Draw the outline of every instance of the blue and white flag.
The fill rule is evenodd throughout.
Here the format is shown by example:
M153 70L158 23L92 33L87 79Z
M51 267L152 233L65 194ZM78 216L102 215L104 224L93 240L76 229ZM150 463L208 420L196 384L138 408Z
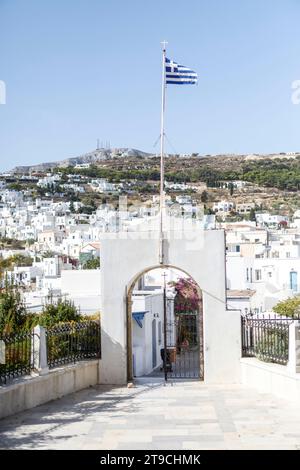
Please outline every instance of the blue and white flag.
M178 64L172 60L165 58L165 74L166 84L184 85L191 84L197 84L197 73L186 67Z

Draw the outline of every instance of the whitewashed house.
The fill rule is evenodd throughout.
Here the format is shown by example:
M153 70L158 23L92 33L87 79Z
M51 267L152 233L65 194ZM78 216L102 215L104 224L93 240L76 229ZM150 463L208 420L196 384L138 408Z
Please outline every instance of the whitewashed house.
M214 203L213 207L213 211L223 213L227 213L231 211L235 208L235 206L234 202L222 200L222 201Z

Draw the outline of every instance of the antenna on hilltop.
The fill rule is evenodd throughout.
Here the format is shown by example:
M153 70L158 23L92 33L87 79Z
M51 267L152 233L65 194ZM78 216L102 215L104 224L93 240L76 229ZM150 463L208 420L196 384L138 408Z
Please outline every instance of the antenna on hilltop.
M97 150L99 150L99 137L97 140Z

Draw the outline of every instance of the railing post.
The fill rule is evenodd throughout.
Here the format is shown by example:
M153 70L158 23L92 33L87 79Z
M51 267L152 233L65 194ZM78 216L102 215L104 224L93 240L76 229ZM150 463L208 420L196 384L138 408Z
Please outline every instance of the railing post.
M289 352L288 369L293 373L300 373L300 321L296 320L289 325Z
M39 375L44 375L48 374L49 370L47 362L47 356L46 335L46 331L44 327L37 325L33 331L33 349L32 349L34 369L38 371Z

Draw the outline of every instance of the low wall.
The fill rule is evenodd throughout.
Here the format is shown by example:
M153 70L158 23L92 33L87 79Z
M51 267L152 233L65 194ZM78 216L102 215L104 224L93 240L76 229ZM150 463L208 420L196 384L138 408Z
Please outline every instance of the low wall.
M47 375L39 376L29 376L16 380L11 384L0 387L0 419L34 407L86 388L99 383L99 360L88 360L50 370Z
M300 404L300 374L293 372L286 366L270 363L265 363L255 358L241 358L241 371L242 383L248 386L255 388L263 393L270 393L288 400L298 401Z

